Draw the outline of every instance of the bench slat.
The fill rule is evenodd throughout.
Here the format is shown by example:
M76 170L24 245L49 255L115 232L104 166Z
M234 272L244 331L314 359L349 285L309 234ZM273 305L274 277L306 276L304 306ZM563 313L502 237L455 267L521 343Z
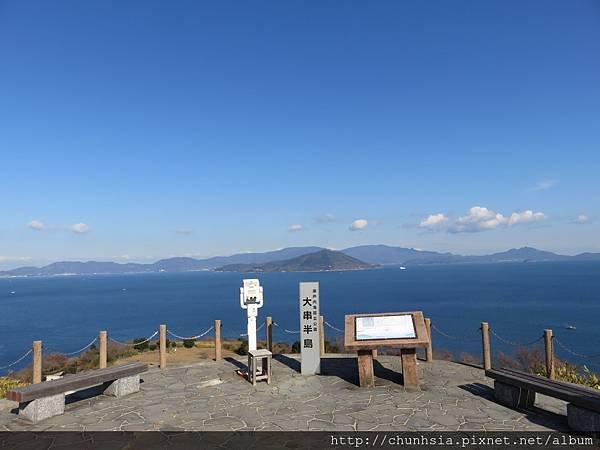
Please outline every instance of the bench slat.
M508 369L492 369L486 371L486 376L507 384L515 386L569 402L581 407L595 411L600 412L600 393L593 389L564 382L553 380L530 374Z
M7 399L19 402L26 402L40 398L55 395L69 391L75 391L91 387L121 378L139 374L148 370L148 364L139 362L134 362L118 366L114 366L107 368L88 371L66 376L60 379L47 381L21 388L14 389L7 392Z
M495 378L494 373L511 377L535 384L552 387L559 387L564 390L587 395L600 400L600 391L584 386L557 380L553 380L540 376L519 371L512 369L491 369L489 376Z

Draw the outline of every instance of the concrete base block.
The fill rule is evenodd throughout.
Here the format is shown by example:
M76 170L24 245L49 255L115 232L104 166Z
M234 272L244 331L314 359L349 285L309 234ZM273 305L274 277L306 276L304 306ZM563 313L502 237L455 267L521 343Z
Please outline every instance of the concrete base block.
M120 397L134 393L139 391L140 387L140 374L128 377L122 378L114 381L106 385L103 394L109 396Z
M535 402L535 392L500 382L496 380L494 382L494 392L496 400L500 403L510 407L511 408L525 408L533 406Z
M36 423L40 421L57 415L61 415L64 413L65 405L65 393L52 396L40 398L26 403L19 404L18 416L22 418L34 423Z
M567 418L569 427L574 430L588 432L600 432L600 413L576 406L572 404L567 404Z

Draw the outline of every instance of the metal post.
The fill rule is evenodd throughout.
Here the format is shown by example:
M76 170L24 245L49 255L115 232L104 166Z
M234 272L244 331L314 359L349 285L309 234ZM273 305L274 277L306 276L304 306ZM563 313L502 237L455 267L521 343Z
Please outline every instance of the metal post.
M162 369L166 368L167 363L166 352L166 333L167 327L163 323L159 327L159 350L160 368Z
M267 349L272 352L273 350L273 342L272 333L273 329L272 322L272 318L271 316L267 316L265 320L266 331Z
M426 361L430 362L433 361L432 341L431 324L431 319L429 318L425 318L425 323L428 334L429 340L429 342L426 348Z
M489 328L489 324L486 322L482 322L481 325L482 340L483 354L483 362L485 370L490 370L492 365L491 364L491 353L490 349Z
M107 368L107 331L100 331L98 339L99 349L99 368Z
M216 320L214 321L215 343L215 361L219 361L222 359L221 336L221 320Z
M32 380L33 384L41 383L42 379L42 341L38 340L39 341L33 341L32 349L33 351L33 371Z
M544 329L545 350L546 366L547 377L550 379L555 379L554 355L553 346L553 333L551 329Z
M319 336L320 353L321 357L324 356L325 352L325 333L324 320L324 316L320 315L319 318L319 324L320 338Z

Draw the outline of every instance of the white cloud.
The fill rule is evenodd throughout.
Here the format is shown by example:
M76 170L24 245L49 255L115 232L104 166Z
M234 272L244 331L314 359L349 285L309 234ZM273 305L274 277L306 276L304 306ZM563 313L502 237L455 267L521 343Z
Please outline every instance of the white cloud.
M443 213L434 214L430 215L425 219L420 222L419 227L431 229L438 228L445 224L449 220Z
M78 223L74 224L70 227L71 231L72 231L77 234L82 234L86 233L90 231L90 228L88 224L82 223Z
M508 220L507 226L511 226L519 223L526 223L538 221L546 219L546 215L541 212L534 212L531 210L527 210L525 211L512 213Z
M289 232L298 232L303 230L304 228L302 225L298 224L294 224L289 227Z
M336 220L336 216L335 215L330 213L326 213L318 217L316 220L319 223L328 223L333 222Z
M528 223L546 219L546 215L541 212L534 212L530 210L519 212L514 212L508 217L484 207L474 206L469 211L467 215L460 217L448 227L448 231L452 233L475 232L490 230L502 227L510 227L522 223Z
M350 231L357 231L365 229L368 225L369 224L367 220L365 219L358 219L353 221L349 227Z
M20 262L31 261L32 259L31 257L27 256L0 256L0 262Z
M33 220L27 224L27 226L28 228L33 230L40 231L44 230L44 223L40 221L36 220Z
M579 214L576 219L575 222L575 223L580 224L587 224L591 222L591 218L586 214Z
M558 183L556 180L550 179L544 179L537 183L531 190L536 191L541 191L549 189L553 187Z

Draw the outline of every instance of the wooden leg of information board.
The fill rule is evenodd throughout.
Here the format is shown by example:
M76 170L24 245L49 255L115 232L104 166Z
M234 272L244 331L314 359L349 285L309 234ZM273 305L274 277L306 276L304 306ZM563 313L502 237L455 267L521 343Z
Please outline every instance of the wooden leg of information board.
M359 381L360 387L374 387L373 352L372 350L358 350L358 363Z
M403 380L404 386L417 387L418 385L416 366L417 362L416 353L416 348L402 348L401 351L402 368Z

